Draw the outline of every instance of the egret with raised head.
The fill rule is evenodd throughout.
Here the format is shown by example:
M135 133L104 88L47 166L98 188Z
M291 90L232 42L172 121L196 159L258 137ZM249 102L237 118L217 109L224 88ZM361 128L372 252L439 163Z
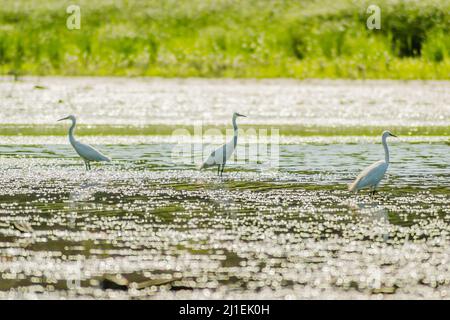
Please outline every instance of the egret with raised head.
M76 118L73 114L66 117L58 120L58 121L67 120L71 120L72 124L69 130L69 140L71 144L79 156L84 160L85 164L86 170L91 170L90 162L103 161L108 162L112 160L93 147L87 144L82 143L76 140L74 136L74 131L76 124Z
M363 170L357 177L353 183L349 184L349 191L356 192L364 188L370 188L372 191L372 195L374 195L379 184L387 170L389 165L389 151L386 140L390 136L397 137L388 131L384 131L382 135L382 143L384 148L385 156L385 160L380 160L374 163Z
M238 132L238 127L236 121L237 117L245 117L247 116L234 112L232 118L233 127L234 131L234 135L232 139L227 143L218 148L212 152L205 162L200 166L200 170L206 168L218 165L217 166L218 168L217 174L221 176L223 173L226 163L232 155L235 149L237 144Z

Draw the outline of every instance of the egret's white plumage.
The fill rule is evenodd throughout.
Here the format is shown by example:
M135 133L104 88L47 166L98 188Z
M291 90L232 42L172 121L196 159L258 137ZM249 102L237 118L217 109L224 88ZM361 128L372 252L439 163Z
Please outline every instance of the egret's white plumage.
M234 132L234 136L229 142L225 144L213 151L204 163L200 166L200 170L206 168L211 167L217 165L218 167L218 174L222 175L225 165L232 155L235 149L237 144L238 132L238 128L236 122L237 117L247 117L243 115L235 112L233 115L232 120Z
M108 162L112 160L91 146L87 144L82 143L76 140L74 136L74 131L76 124L76 116L70 115L66 117L58 120L58 121L67 120L71 119L72 124L69 130L69 140L71 144L79 156L84 160L87 171L91 169L90 164L91 161L106 161Z
M353 183L349 185L349 191L357 192L361 189L366 188L371 188L373 193L374 193L377 187L387 170L389 165L389 152L386 139L389 136L397 137L388 131L384 131L382 135L382 143L384 148L385 154L385 159L376 162L364 169L357 177Z

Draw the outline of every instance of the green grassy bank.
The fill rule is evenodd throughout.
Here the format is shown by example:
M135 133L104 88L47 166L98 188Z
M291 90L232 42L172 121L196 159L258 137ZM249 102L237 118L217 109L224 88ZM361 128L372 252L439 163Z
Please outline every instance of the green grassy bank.
M255 130L255 133L261 130L266 130L269 135L271 129L278 129L280 135L289 136L379 136L382 131L386 129L384 126L345 126L337 127L333 126L301 125L240 125L240 128L245 131L250 130ZM121 125L86 125L80 124L76 132L77 136L123 136L127 135L131 136L140 135L171 135L177 130L178 134L185 133L195 134L193 126L181 125L147 125L143 126ZM63 136L67 135L67 126L53 125L2 124L0 128L0 136ZM449 126L390 126L390 129L400 136L450 136ZM203 125L203 132L207 132L210 130L220 130L224 135L227 130L231 130L229 125L223 126Z
M342 78L443 79L450 79L450 0L423 1L375 0L370 1L330 0L319 1L309 0L217 0L85 1L61 1L3 0L0 10L0 74L27 75L96 75L185 77L249 77ZM69 30L66 26L68 4L79 4L81 11L81 30ZM369 4L377 4L381 9L381 30L367 30L366 21L370 14L366 11Z

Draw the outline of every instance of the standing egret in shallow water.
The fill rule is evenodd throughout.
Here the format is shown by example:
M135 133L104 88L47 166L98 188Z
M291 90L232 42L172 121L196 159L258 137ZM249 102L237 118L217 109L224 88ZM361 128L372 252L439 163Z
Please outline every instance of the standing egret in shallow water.
M86 170L91 170L90 161L106 161L108 162L112 160L91 146L87 144L82 143L76 140L74 136L74 129L76 125L76 117L72 115L68 116L57 121L67 120L69 119L73 122L69 130L69 140L71 144L77 153L85 162Z
M372 188L372 195L375 194L376 189L381 180L386 172L389 165L389 152L386 139L390 136L397 137L388 131L384 131L382 135L382 143L384 148L385 154L385 159L377 161L363 170L357 177L353 183L349 185L349 191L353 191L356 192L364 188Z
M238 132L238 128L236 122L237 117L246 117L246 116L235 112L233 115L232 120L234 131L234 135L232 140L217 149L211 153L207 160L200 166L200 170L206 168L211 167L217 165L218 167L218 174L222 175L226 162L232 155L235 149L237 144Z

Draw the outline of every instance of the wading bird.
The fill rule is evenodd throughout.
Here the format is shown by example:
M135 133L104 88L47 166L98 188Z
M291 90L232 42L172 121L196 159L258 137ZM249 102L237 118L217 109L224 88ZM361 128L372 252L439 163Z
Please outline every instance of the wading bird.
M217 173L221 176L223 173L226 162L232 155L235 149L237 144L238 132L238 128L236 122L237 117L246 117L246 116L235 112L233 114L232 121L234 130L234 134L233 139L228 142L217 149L211 153L207 160L200 166L200 170L217 165L218 169Z
M372 191L372 195L374 195L378 186L386 171L389 165L389 152L386 139L390 136L397 137L388 131L384 131L382 135L382 143L384 148L385 154L385 159L377 161L363 170L357 177L353 183L349 184L349 191L357 192L361 189L366 188L371 188Z
M76 118L73 114L66 117L58 120L59 121L71 119L72 124L69 130L69 140L71 144L77 153L85 162L86 170L91 170L90 161L106 161L108 162L112 160L91 146L87 144L82 143L76 140L74 136L74 129L76 125Z

